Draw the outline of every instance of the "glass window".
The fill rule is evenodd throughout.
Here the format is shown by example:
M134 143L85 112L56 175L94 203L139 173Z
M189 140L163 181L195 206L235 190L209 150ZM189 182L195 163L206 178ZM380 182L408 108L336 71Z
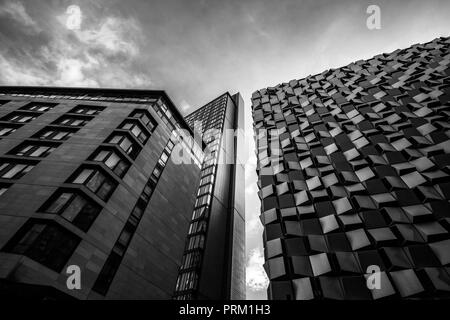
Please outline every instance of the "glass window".
M62 116L54 122L54 123L58 125L71 126L83 126L89 122L90 120L90 118L80 118L72 116Z
M56 104L50 103L32 102L19 109L23 110L41 112L45 112L53 108Z
M46 210L47 212L56 214L60 212L65 205L69 202L74 195L73 193L62 193Z
M18 232L6 246L5 251L24 255L49 268L59 273L67 262L78 245L80 241L78 237L59 225L48 222L33 220L29 220Z
M16 128L3 125L0 125L0 136L7 136L16 131L17 130Z
M6 184L0 184L0 196L4 194L8 189L10 186Z
M105 109L104 107L92 106L78 106L76 107L70 111L70 113L74 113L88 115L96 115L100 113L101 111Z
M62 140L66 140L70 138L75 132L76 131L64 131L58 128L58 129L47 128L37 133L34 137L45 140L58 140L58 141Z
M137 123L131 122L124 122L126 123L122 124L121 129L129 130L141 143L145 144L148 138L148 136L144 131Z
M114 252L112 252L106 261L93 287L94 291L104 295L107 292L116 272L121 262L121 256Z
M40 145L35 143L29 143L27 142L16 148L12 151L12 154L19 156L36 157L45 157L55 150L57 146L44 145Z
M34 167L34 165L22 163L18 163L0 162L0 177L6 179L18 179L23 176L28 172Z
M101 207L91 200L77 193L68 191L66 192L58 192L56 197L52 197L50 201L45 205L41 211L48 213L60 215L82 230L87 231L90 227L98 215L101 209Z
M107 140L108 143L116 144L125 152L132 158L135 159L140 151L140 148L130 140L127 136L120 134L116 134Z
M139 109L134 111L133 111L130 117L137 118L141 120L151 132L153 131L156 125L156 122L147 110Z
M39 114L32 113L18 112L12 112L12 113L2 118L1 120L5 121L9 121L19 123L27 123L37 118Z
M163 164L165 164L167 161L169 157L169 155L165 152L163 152L160 158L160 162Z
M82 184L86 186L90 190L102 199L102 200L107 201L117 185L117 184L114 180L109 178L104 174L100 171L96 169L87 168L81 170L72 180L71 182L77 184Z

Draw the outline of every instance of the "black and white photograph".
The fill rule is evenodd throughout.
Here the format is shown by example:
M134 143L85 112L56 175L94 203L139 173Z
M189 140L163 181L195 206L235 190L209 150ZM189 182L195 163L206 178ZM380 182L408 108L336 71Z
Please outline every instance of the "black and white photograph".
M126 300L160 301L177 319L251 316L263 319L275 316L284 308L300 311L303 305L326 308L332 301L347 309L363 301L366 306L414 301L418 304L450 300L450 0L383 0L0 0L0 301L20 302Z

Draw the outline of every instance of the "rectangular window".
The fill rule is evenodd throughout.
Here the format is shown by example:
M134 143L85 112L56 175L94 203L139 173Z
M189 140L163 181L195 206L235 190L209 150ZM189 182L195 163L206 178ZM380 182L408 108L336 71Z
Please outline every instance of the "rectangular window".
M91 119L91 118L84 117L68 116L65 115L57 119L57 120L53 123L57 125L70 126L74 127L75 126L83 126L87 124Z
M15 163L9 162L2 160L4 161L0 161L0 177L6 179L19 179L32 169L34 166L33 164L21 163Z
M122 129L130 131L142 144L145 144L149 137L147 133L145 133L145 131L138 123L129 121L125 121L120 127Z
M102 162L108 167L116 174L120 177L123 177L131 165L118 154L118 153L111 149L111 150L106 149L102 149L93 154L92 160L95 161Z
M119 147L133 159L135 159L140 151L140 147L135 143L132 142L126 135L122 134L115 134L109 138L106 142L118 145Z
M57 128L47 127L40 131L32 137L44 140L49 140L64 141L69 139L77 130L78 129L67 129L69 128L62 130L61 128L55 127Z
M141 109L137 109L132 112L130 116L131 117L140 119L144 124L152 133L156 126L156 122L147 110Z
M110 178L105 175L104 173L97 169L91 168L83 168L69 181L76 184L83 184L100 198L105 201L107 201L117 186L117 182Z
M211 185L214 181L214 175L209 175L205 177L203 177L200 181L200 186L204 186L203 185L211 183Z
M201 255L199 251L195 251L190 253L185 254L182 265L182 269L185 270L194 267L198 266L201 261Z
M5 247L5 251L24 255L45 266L57 272L60 272L72 255L81 239L61 226L53 222L29 219Z
M80 229L86 232L95 220L101 210L101 206L100 206L92 200L76 192L68 190L70 191L58 191L54 197L53 195L40 211L47 213L60 215L72 223Z
M18 123L26 123L30 122L35 119L40 115L39 113L21 112L16 111L11 113L0 119L0 120L4 121L8 121Z
M164 151L161 156L158 162L159 162L160 165L164 167L167 162L167 161L169 157L169 153L168 155L167 151Z
M102 111L106 108L105 107L91 106L81 105L74 108L70 111L68 112L72 113L88 115L97 115Z
M47 111L52 109L57 104L51 103L36 102L32 102L19 109L22 110L32 111L39 112L47 112Z
M118 269L122 259L123 258L113 251L109 256L104 265L92 289L94 291L100 294L105 295L107 292L116 272Z
M200 196L206 194L211 194L212 190L212 184L209 184L205 185L199 188L198 192L198 196Z
M47 156L59 146L58 144L50 144L46 145L40 144L33 142L25 142L20 145L12 150L9 154L13 154L18 156L37 157L45 157Z
M5 136L7 136L16 131L18 129L15 127L4 125L0 125L0 137Z
M0 196L2 195L9 189L10 185L6 184L0 184Z
M199 207L210 203L210 201L211 195L207 194L208 195L204 195L197 198L196 202L195 207Z

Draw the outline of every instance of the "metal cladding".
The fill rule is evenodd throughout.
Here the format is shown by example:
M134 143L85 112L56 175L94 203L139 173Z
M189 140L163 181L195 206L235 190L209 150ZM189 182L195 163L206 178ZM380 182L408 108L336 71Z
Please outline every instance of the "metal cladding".
M449 298L450 288L450 38L439 38L428 43L358 61L347 66L257 91L252 96L252 111L256 136L258 184L261 203L261 221L264 226L265 268L270 280L269 299L314 299ZM379 288L368 278L378 270Z

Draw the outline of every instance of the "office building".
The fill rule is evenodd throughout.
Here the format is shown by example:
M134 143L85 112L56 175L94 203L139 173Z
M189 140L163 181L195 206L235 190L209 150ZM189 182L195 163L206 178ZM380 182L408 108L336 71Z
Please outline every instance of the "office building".
M184 254L174 298L179 300L190 299L214 300L221 299L245 299L245 231L244 166L243 157L244 139L243 135L236 134L238 129L243 129L244 113L242 96L238 93L232 96L227 92L187 116L186 120L191 127L202 136L207 145L201 173L201 179Z
M193 132L164 91L103 89L24 87L0 87L0 296L9 298L62 299L172 299L200 182L204 143L191 142ZM79 267L81 278L81 288L70 290L67 284L69 266ZM173 158L181 151L191 159L190 163L176 163Z

